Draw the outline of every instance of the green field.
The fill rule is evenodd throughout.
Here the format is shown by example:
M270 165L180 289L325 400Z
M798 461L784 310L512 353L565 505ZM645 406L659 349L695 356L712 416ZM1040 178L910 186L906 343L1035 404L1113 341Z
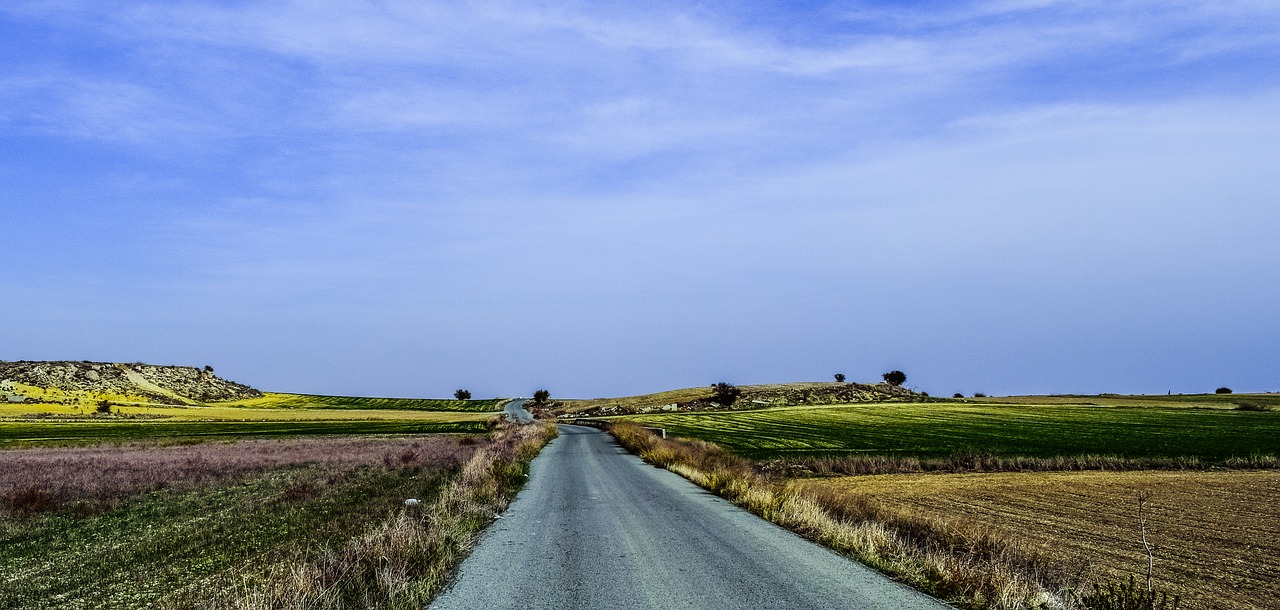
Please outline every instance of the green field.
M849 454L939 457L964 452L975 452L1036 457L1090 454L1129 457L1194 456L1211 461L1262 454L1280 454L1280 411L1262 412L1170 406L1123 407L1082 405L1077 398L1074 404L1000 404L951 401L923 403L877 403L816 407L794 407L749 411L628 416L631 420L665 428L671 435L709 440L748 457L762 459L794 455L835 455Z
M214 438L249 438L323 435L457 433L485 432L490 426L489 420L440 421L394 420L335 420L323 421L309 420L281 421L164 421L0 421L0 447L54 444L73 444Z
M416 469L383 470L367 469L343 474L334 485L322 487L325 472L317 469L294 469L262 475L228 486L211 489L157 492L100 515L55 514L0 524L0 540L5 543L0 554L0 607L22 608L150 607L157 601L199 595L209 579L234 569L253 575L253 567L269 560L280 560L345 539L366 529L370 518L381 519L397 508L403 497L431 497L449 473L434 472L422 477ZM290 490L324 488L324 493L298 500Z
M275 408L292 409L296 408L317 409L371 410L443 411L448 412L490 412L499 411L505 399L490 399L468 400L404 398L355 397L276 393L269 393L260 398L224 403L214 403L219 406L236 406L256 408Z

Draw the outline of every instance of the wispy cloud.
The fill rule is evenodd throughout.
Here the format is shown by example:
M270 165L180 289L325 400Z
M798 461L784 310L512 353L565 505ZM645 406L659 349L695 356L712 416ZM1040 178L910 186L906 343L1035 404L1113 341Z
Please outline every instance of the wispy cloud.
M1227 278L1259 286L1268 299L1280 290L1261 269L1280 260L1263 229L1275 225L1276 91L1280 91L1280 9L1270 2L1016 1L937 3L861 2L847 10L645 3L380 2L382 3L11 2L0 8L8 33L0 50L23 60L0 65L0 131L0 171L13 182L3 204L40 288L66 302L91 279L96 291L130 292L149 317L180 328L192 312L225 324L261 315L275 341L330 348L315 327L357 328L448 375L511 343L534 343L554 328L579 380L602 377L609 351L589 344L594 336L653 346L653 367L697 372L720 351L746 355L777 343L803 363L840 359L852 343L869 353L932 340L929 332L974 339L1003 315L1017 323L992 337L1053 336L1023 302L1068 326L1112 299L1133 319L1156 292L1172 301L1198 303L1194 289ZM459 345L457 363L425 352L425 338ZM921 330L907 339L867 328L867 319ZM761 344L722 337L763 327ZM57 324L75 326L75 307L64 306ZM771 364L743 356L740 365L762 372ZM111 255L128 262L110 273L100 267ZM12 301L0 313L34 316ZM1239 321L1258 328L1261 313L1251 312ZM226 298L240 309L208 306ZM55 245L50 226L66 233Z

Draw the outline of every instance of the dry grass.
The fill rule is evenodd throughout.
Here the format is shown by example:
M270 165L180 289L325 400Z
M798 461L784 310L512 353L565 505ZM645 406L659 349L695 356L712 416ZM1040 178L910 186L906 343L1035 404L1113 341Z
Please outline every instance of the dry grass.
M434 499L419 507L408 507L353 541L274 565L264 579L242 581L235 596L189 604L201 607L253 609L304 608L421 608L445 585L448 577L474 545L481 531L506 507L525 480L529 462L556 433L553 425L504 426L489 444L477 451L463 466L460 474Z
M138 445L16 449L0 451L0 516L36 513L68 508L80 513L103 511L130 497L161 489L200 489L271 470L312 464L333 471L369 464L400 467L429 464L444 471L468 459L475 450L459 437L443 436L375 438L366 437L310 438L291 440L248 440L172 446Z
M896 511L906 511L938 519L954 519L956 515L990 526L1000 535L1062 563L1092 563L1097 575L1124 578L1133 573L1142 578L1146 564L1136 517L1136 492L1149 491L1148 537L1154 545L1156 584L1183 597L1183 608L1223 607L1256 610L1280 606L1280 478L1280 472L1231 471L1227 472L1104 472L897 475L808 480L802 484L805 489L873 502Z
M859 496L810 489L760 474L747 461L706 442L663 440L635 423L616 422L611 431L623 445L651 463L672 470L699 485L767 519L880 570L915 587L965 607L1004 609L1038 608L1065 604L1064 591L1078 587L1070 571L1055 566L1034 550L1018 546L989 527L975 521L944 519L889 507Z

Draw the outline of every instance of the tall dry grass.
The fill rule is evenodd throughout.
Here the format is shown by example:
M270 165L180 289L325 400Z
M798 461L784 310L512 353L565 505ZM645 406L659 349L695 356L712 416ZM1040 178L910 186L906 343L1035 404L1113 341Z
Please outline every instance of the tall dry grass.
M521 426L504 425L462 465L460 473L435 498L425 499L419 507L407 507L350 542L273 566L263 578L235 582L232 595L191 605L210 608L269 609L421 608L444 586L449 575L469 552L485 527L505 509L525 480L529 463L556 434L554 425L541 423Z
M879 570L914 587L964 607L1003 610L1069 607L1070 592L1079 588L1079 572L1053 564L1030 549L1023 548L980 523L963 519L942 520L883 505L869 498L856 495L814 492L760 472L751 462L704 441L666 440L632 422L615 422L610 430L620 443L649 462L668 469L758 515Z

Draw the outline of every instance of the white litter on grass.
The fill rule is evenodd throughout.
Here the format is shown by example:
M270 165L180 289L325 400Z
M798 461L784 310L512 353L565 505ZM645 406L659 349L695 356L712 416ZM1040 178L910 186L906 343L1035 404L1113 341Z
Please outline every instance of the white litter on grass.
M404 500L404 506L417 506L421 505L421 500L412 498Z

